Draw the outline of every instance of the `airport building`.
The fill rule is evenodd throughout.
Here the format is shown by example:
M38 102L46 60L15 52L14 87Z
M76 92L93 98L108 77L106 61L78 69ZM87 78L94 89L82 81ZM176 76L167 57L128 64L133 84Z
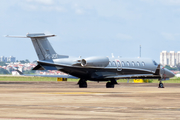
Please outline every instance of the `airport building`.
M162 51L160 54L160 64L162 64L164 66L168 65L172 67L175 67L179 62L180 64L180 51L176 52L172 51L168 52L166 51Z

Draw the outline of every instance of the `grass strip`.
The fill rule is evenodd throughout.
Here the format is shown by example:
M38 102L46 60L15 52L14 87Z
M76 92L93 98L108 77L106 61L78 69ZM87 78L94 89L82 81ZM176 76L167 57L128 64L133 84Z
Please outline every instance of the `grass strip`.
M36 82L35 81L39 82L40 81L49 82L47 81L52 82L58 81L57 80L57 78L53 77L35 77L19 76L0 76L0 81L28 81L28 82L32 81ZM180 83L180 78L174 77L169 80L163 82L167 83ZM119 79L121 80L117 80L117 82L122 83L127 83L127 79ZM77 82L80 80L78 79L74 79L68 78L67 82L68 81L73 82ZM158 83L160 82L156 79L152 80L150 80L152 84L153 83ZM129 83L133 83L134 82L133 79L129 79Z

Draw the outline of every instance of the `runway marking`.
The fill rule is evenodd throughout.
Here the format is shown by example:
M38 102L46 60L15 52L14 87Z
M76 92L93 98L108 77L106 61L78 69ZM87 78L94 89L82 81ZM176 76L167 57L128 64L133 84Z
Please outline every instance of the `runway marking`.
M42 94L107 94L109 93L105 93L101 92L103 93L97 92L54 92L52 93L39 93Z

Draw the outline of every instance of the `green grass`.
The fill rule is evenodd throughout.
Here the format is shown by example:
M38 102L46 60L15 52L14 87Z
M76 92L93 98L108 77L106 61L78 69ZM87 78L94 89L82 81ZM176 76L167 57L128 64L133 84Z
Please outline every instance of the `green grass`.
M36 82L41 81L49 81L50 82L57 81L57 78L51 77L28 77L24 76L26 77L20 76L22 77L16 76L0 76L0 81L38 81ZM72 81L76 82L80 79L68 79L68 81Z
M38 81L36 82L41 81L47 81L51 82L55 81L53 82L57 81L57 78L47 77L26 77L12 76L0 76L0 81ZM174 77L167 81L163 81L166 83L180 83L180 78ZM122 83L127 83L127 79L120 79L122 80L118 80L117 82ZM79 79L70 79L69 77L68 81L74 82L78 82ZM159 81L155 79L156 80L151 80L152 83L159 83ZM133 79L131 79L130 78L129 83L133 83Z

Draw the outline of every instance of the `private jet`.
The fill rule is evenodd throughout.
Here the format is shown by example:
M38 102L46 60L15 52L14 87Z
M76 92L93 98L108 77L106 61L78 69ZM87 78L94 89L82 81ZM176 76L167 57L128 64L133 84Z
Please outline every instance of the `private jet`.
M85 58L81 58L77 57L78 58L71 57L67 55L61 55L57 54L51 45L47 38L49 37L53 37L56 35L46 35L43 33L28 34L27 35L23 37L17 36L6 36L8 37L29 38L30 37L38 57L37 66L32 69L35 70L56 70L61 71L68 74L69 75L54 75L48 76L51 77L76 78L79 79L78 84L80 89L81 88L87 88L87 81L97 81L95 82L107 81L106 86L106 88L114 88L115 84L119 84L117 82L118 79L155 79L159 80L159 88L164 88L162 81L169 80L169 78L174 77L174 75L172 72L158 64L152 59L146 58L116 58L114 57L112 58L104 56L93 56ZM46 74L46 76L42 75L38 75L36 76L41 76L48 77ZM21 73L19 74L23 75L25 74Z

